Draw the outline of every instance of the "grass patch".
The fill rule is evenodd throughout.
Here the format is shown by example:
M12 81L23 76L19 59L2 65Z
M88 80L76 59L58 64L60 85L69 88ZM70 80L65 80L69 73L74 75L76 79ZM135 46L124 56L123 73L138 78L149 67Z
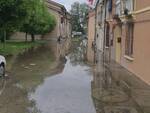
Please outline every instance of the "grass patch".
M34 47L37 47L47 42L43 41L39 41L31 42L19 42L11 41L7 41L5 44L5 45L1 43L0 44L0 54L5 56L9 55L13 55L24 52L24 50Z

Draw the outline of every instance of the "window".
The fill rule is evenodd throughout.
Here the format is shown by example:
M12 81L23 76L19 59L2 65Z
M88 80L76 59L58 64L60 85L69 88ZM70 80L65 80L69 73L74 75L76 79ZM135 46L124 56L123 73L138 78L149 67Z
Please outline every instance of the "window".
M64 23L64 17L61 17L61 24Z
M103 7L101 5L100 10L98 13L98 23L100 26L103 21Z
M106 35L105 33L106 37L106 44L105 42L106 47L109 47L109 38L110 40L109 35L110 33L109 32L110 30L109 23L107 23L106 28Z
M115 14L119 15L120 17L121 13L121 0L116 0L115 3Z
M107 1L106 8L107 6L106 15L106 19L109 19L110 9L109 11L110 6L109 5L109 1Z
M129 12L133 11L133 0L124 0L124 8L128 9Z
M133 53L133 40L134 28L134 24L132 23L128 23L127 25L126 32L126 36L125 49L125 55L132 57Z
M112 12L113 2L114 1L111 0L107 1L107 5L108 11L110 14Z
M100 25L102 21L101 18L101 12L98 12L97 19L98 17L98 24Z

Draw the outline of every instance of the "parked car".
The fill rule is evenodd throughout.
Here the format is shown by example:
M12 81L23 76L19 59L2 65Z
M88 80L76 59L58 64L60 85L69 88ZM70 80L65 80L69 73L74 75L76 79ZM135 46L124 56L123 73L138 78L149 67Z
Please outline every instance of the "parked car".
M5 57L1 55L0 56L0 76L3 76L4 78L5 74L6 62Z

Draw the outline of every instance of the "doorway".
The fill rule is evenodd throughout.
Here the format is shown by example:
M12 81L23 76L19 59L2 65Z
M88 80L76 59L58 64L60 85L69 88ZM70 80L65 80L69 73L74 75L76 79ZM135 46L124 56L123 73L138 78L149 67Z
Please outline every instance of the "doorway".
M114 30L114 34L115 44L115 58L116 62L121 63L121 47L122 37L121 39L122 35L122 26L118 25L117 25Z

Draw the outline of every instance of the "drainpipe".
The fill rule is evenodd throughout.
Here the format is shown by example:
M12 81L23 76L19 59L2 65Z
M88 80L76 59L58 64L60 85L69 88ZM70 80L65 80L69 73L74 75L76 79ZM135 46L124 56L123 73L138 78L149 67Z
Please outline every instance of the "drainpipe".
M96 54L97 51L96 40L97 36L96 38L97 29L96 28L97 22L96 18L97 20L97 5L96 3L95 12L95 30L94 43L95 43L94 48L94 62L95 64L97 60L96 56L97 52ZM100 0L98 0L97 4L99 1Z

